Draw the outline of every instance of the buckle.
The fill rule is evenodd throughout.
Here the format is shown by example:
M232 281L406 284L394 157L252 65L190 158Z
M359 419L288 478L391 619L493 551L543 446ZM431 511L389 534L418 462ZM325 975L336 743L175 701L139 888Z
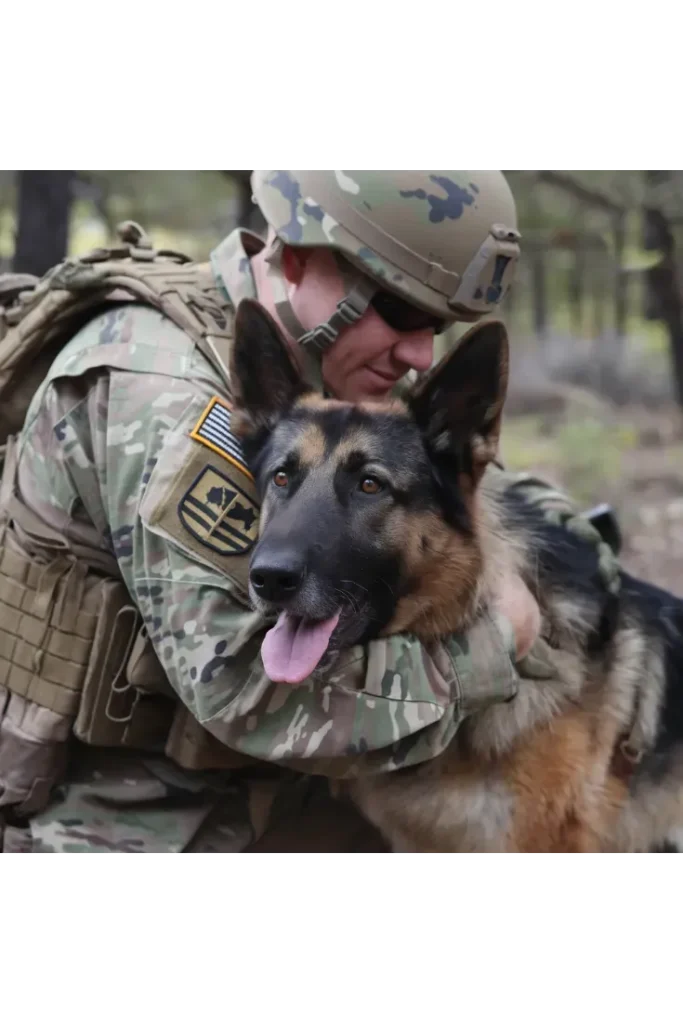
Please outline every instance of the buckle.
M361 308L354 305L353 300L353 296L348 295L337 304L336 311L343 321L348 325L355 323L364 313L367 308L367 304Z
M343 325L349 326L357 322L364 315L369 303L365 295L361 293L357 295L353 291L338 302L335 311L328 320L302 336L299 341L302 346L314 348L319 352L324 352L337 338Z
M326 350L336 339L338 335L338 331L327 322L325 322L303 335L300 340L300 344L305 347L310 347L322 352Z

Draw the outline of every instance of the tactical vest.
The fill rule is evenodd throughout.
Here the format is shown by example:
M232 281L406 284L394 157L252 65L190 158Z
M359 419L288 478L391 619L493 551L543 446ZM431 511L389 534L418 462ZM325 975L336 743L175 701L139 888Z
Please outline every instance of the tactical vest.
M114 304L135 302L153 306L185 332L229 385L228 358L234 312L218 290L208 265L197 265L180 252L155 251L142 229L131 221L118 226L121 244L60 263L39 280L27 275L0 275L0 657L0 811L23 817L44 808L65 767L71 736L91 745L163 752L185 769L233 769L251 761L221 745L197 722L174 695L144 629L140 615L120 577L114 557L69 544L21 502L16 492L17 439L31 400L61 348L91 319Z

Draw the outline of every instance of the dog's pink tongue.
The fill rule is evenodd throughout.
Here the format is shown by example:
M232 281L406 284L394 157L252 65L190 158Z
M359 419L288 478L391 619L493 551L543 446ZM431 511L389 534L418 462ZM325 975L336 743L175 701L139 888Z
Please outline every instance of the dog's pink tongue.
M327 620L313 623L291 617L287 612L281 612L276 624L265 636L261 649L262 658L267 675L274 682L281 682L293 684L300 683L310 675L318 664L326 650L331 636L339 620L340 611Z

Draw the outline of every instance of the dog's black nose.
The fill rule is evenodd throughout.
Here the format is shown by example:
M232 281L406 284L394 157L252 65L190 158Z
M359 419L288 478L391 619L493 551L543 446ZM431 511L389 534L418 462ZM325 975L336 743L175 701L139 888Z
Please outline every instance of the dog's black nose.
M252 565L250 572L250 580L255 592L263 599L275 603L283 603L293 598L301 586L305 572L304 566L297 559L281 557L275 558L265 558L257 559Z

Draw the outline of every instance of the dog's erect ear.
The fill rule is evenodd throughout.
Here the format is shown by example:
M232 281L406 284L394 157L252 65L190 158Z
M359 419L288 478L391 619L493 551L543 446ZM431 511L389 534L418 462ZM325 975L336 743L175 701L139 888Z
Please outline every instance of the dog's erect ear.
M230 370L232 395L235 409L232 426L238 436L246 437L264 429L272 429L276 421L295 401L299 396L310 390L301 377L278 326L267 311L255 300L245 299L240 302L236 312Z
M456 455L463 471L469 474L476 484L487 466L497 456L502 414L508 383L509 356L508 337L504 325L498 321L490 321L472 328L461 340L457 347L440 361L427 377L417 385L409 401L414 417L422 430L430 450L437 455Z

